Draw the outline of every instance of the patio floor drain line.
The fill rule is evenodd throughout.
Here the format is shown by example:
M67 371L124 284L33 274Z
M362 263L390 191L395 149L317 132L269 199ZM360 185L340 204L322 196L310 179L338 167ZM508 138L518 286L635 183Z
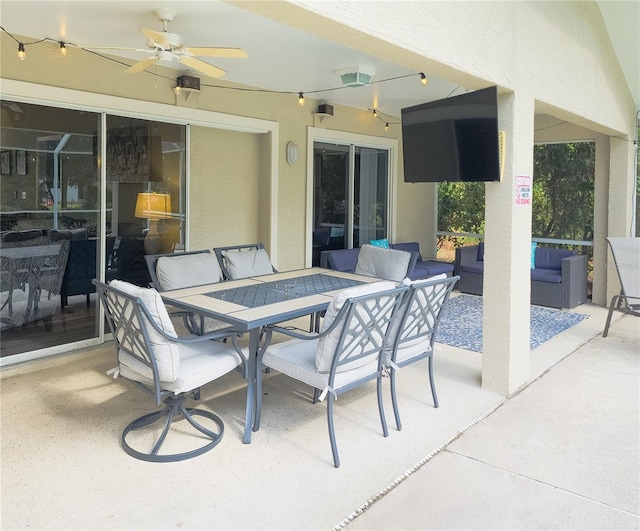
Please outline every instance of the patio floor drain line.
M333 527L331 531L337 531L343 529L350 523L370 508L375 503L380 500L426 464L435 456L445 450L452 443L465 433L469 429L485 419L496 411L505 404L507 400L506 399L494 406L482 415L463 428L442 445L421 460L415 465L369 499L340 522Z

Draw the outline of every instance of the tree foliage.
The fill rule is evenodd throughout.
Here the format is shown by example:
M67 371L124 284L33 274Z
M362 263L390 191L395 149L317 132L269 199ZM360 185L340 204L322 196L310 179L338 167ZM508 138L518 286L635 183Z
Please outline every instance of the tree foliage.
M594 186L595 174L595 144L591 142L536 145L534 149L533 197L532 204L532 234L536 237L588 241L593 239ZM485 183L453 183L443 182L438 185L439 208L438 215L438 231L445 232L472 233L484 234ZM447 238L439 236L439 245Z

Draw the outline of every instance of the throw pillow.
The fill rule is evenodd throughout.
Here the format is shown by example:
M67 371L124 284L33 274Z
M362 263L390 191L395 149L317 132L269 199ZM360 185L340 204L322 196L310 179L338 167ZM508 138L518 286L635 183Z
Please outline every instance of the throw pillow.
M390 247L388 239L380 239L376 240L370 240L370 245L383 248L385 249L389 249Z
M269 274L273 274L273 269L268 255L265 249L259 249L250 251L226 251L223 255L225 259L227 269L229 272L231 279L238 279Z
M535 263L536 255L537 243L535 242L531 242L531 254L530 261L531 261L530 265L531 269L535 269Z
M405 251L390 249L385 249L365 244L361 247L355 268L353 273L369 276L400 282L407 277L409 261L411 260L411 254Z

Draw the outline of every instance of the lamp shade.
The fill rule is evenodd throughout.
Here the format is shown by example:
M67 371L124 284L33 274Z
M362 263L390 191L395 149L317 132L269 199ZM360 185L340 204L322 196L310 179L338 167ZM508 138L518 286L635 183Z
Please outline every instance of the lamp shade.
M138 193L134 217L138 218L151 219L163 219L171 217L171 196L168 194L158 194L154 192L152 193Z

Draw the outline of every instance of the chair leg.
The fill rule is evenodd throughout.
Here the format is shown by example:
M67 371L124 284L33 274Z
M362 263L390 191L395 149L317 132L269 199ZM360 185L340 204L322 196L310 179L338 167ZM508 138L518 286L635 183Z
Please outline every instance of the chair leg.
M327 414L329 434L335 468L339 468L340 464L337 447L335 436L335 432L333 418L333 406L334 398L332 394L330 393L327 399Z
M258 431L260 427L261 416L262 400L262 375L263 371L262 369L263 365L260 363L258 363L256 374L256 395L255 399L256 405L255 417L253 423L253 432Z
M381 424L384 437L388 437L388 429L384 409L382 397L382 378L380 375L377 379L377 394L378 406Z
M135 458L146 461L155 462L173 462L192 458L202 454L212 449L223 439L224 425L220 417L208 411L184 407L185 395L171 395L164 400L166 405L163 410L148 414L135 420L126 427L121 438L122 446L126 453ZM171 425L174 419L180 420L180 416L199 432L211 441L196 449L182 453L170 454L159 454L160 449L170 431ZM139 451L130 446L127 440L127 435L132 431L141 429L163 420L164 418L164 426L151 451L147 453ZM206 428L194 419L195 416L201 416L209 419L216 425L219 431L218 433Z
M607 337L612 317L613 312L617 305L615 304L618 299L619 301L619 295L614 295L611 301L611 302L604 330L602 336L603 338Z
M397 401L396 388L396 370L391 367L390 380L390 384L392 404L395 418L397 430L401 431L402 428Z
M439 404L435 387L433 371L433 355L431 354L428 359L429 366L428 364L430 386L435 408L439 408Z
M313 400L313 404L317 404L319 401L319 399L321 392L322 391L316 388L314 390Z

